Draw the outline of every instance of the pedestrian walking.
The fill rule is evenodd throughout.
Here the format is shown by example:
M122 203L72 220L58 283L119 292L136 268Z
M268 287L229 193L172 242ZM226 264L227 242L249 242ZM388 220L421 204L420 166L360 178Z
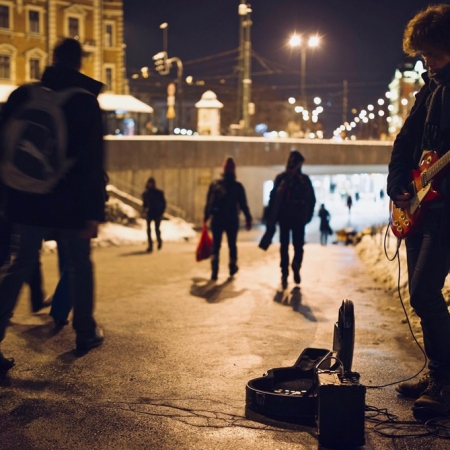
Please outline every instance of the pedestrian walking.
M333 233L332 232L329 222L331 217L329 211L326 209L324 204L321 204L321 206L319 210L318 215L320 219L320 223L319 227L320 233L320 241L321 245L327 245L328 236Z
M252 217L247 202L244 186L236 180L236 165L233 157L228 157L224 162L222 175L220 179L213 181L210 185L208 190L204 212L204 224L211 218L210 228L213 236L213 246L211 258L211 280L218 280L220 251L223 233L225 232L227 237L229 252L229 274L232 278L238 271L238 252L236 243L239 229L239 215L242 210L246 221L246 230L250 230L252 225Z
M305 239L305 227L312 219L316 200L314 190L310 179L307 175L302 173L302 166L304 162L304 156L299 152L293 149L288 158L285 171L277 175L270 196L266 214L268 226L278 223L280 236L280 250L281 284L283 289L287 289L289 270L289 245L292 235L292 242L294 249L294 254L291 265L295 283L300 285L301 279L300 274L303 258Z
M448 306L442 292L443 285L450 269L450 178L448 170L443 176L443 183L436 183L435 188L441 191L445 198L428 197L424 187L413 192L408 188L413 177L415 186L423 186L418 180L422 172L440 163L440 158L450 150L450 4L439 4L429 6L416 14L406 26L403 37L403 50L411 57L419 55L423 58L428 71L422 75L425 83L416 96L415 103L393 144L387 182L387 193L394 207L400 210L400 220L406 220L408 227L400 225L399 232L410 227L411 204L419 214L414 222L418 224L404 236L406 245L410 304L420 318L425 351L428 361L428 371L420 380L400 383L395 389L401 394L415 399L413 411L416 417L450 415L450 316Z
M56 229L52 237L55 239L57 245L58 263L60 278L57 284L51 299L51 308L49 314L53 319L56 328L69 324L68 317L72 307L70 292L68 258L68 251L66 247L64 239L58 235L58 231Z
M39 260L29 278L25 281L29 286L31 305L31 309L34 314L51 305L51 299L46 298L43 286L42 270L40 261ZM10 261L11 253L11 223L4 218L0 219L0 267L5 263Z
M154 178L150 177L147 181L144 192L142 194L143 204L143 208L146 220L148 244L147 252L153 252L153 243L151 231L151 224L153 221L157 242L157 246L158 250L162 248L162 241L160 227L161 223L166 207L166 202L164 194L162 190L156 188L156 183Z
M349 214L351 213L352 204L353 204L352 196L348 194L346 202Z
M84 352L103 344L103 333L97 327L93 314L94 304L94 275L91 257L91 239L97 236L98 224L103 221L106 195L104 171L103 131L101 110L96 98L103 84L80 73L83 51L78 40L67 38L57 43L53 51L53 64L45 69L40 83L21 86L12 93L3 108L0 129L2 136L1 155L2 159L1 174L4 214L12 225L12 234L16 237L10 262L3 265L0 283L0 342L4 339L6 327L24 281L28 279L38 260L42 242L55 228L60 231L68 252L68 264L70 280L70 293L73 306L73 327L76 333L76 350ZM9 171L6 163L14 152L26 151L31 145L35 145L27 158L10 159L20 165L22 171L29 169L33 183L25 186L24 180L30 177L17 177L17 171ZM0 352L0 370L7 371L15 364L13 358L5 358ZM29 132L26 139L36 139L26 147L20 144L22 138L19 132L25 129ZM27 109L33 113L33 122L20 114ZM52 124L45 133L40 133L47 122ZM44 170L40 171L41 161L45 161ZM35 127L36 121L43 125Z

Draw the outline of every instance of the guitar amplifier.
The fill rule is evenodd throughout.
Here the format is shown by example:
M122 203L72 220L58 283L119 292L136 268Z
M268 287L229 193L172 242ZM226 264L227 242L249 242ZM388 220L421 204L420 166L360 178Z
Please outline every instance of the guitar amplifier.
M361 446L365 444L365 396L366 388L359 383L359 374L348 372L348 376L343 376L336 372L332 371L321 371L317 375L318 410L317 420L319 443L330 446L340 445L347 446Z

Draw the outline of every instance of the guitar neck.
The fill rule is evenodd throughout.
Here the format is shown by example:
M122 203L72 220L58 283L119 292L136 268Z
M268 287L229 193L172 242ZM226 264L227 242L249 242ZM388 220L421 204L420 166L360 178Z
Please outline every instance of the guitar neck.
M447 151L445 154L424 173L425 177L426 184L427 184L442 170L450 163L450 151Z

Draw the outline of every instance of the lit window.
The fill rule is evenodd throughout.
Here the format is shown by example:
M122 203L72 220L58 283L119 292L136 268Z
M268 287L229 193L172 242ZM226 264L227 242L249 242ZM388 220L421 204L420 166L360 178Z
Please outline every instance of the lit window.
M9 6L4 5L0 5L0 28L4 28L9 29L10 27L10 15Z
M30 59L30 63L29 61L30 67L30 79L35 80L36 80L40 79L41 75L40 70L40 60L38 59Z
M40 15L39 11L34 10L30 10L29 13L29 29L30 33L34 33L39 34L40 32Z
M3 79L10 79L11 75L11 58L8 56L4 55L0 55L0 78Z
M69 17L68 20L68 28L69 36L73 38L78 37L79 37L80 33L80 28L79 19L74 17Z
M109 67L107 68L105 68L105 81L106 89L107 91L111 91L113 90L112 86L113 82L113 69Z
M105 27L105 46L108 47L113 47L114 45L114 28L113 24L106 24Z

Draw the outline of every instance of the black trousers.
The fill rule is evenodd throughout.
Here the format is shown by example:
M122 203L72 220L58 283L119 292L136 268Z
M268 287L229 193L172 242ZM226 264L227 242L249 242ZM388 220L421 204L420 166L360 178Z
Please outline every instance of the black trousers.
M41 262L39 260L26 282L29 286L32 311L37 311L41 309L43 304L45 295L43 289L43 282ZM4 220L0 220L0 267L9 261L11 252L12 226L10 222Z
M162 218L163 217L159 217L153 218L147 217L146 220L147 226L147 230L148 244L151 248L153 244L152 240L151 225L152 220L154 223L155 231L157 242L160 243L162 242L161 237L160 226Z
M428 367L432 376L450 383L450 314L442 293L445 281L450 269L450 247L441 245L439 237L441 220L441 211L430 209L426 214L418 232L406 240L410 302L421 321L425 351L428 358Z
M290 260L289 255L289 245L292 237L292 242L294 249L294 254L292 262L292 265L296 265L299 270L302 264L304 251L303 248L305 241L305 227L303 224L288 222L279 222L280 246L280 255L281 259L280 264L281 271L283 276L288 276Z
M223 233L226 233L229 251L229 264L236 264L238 255L236 242L239 228L239 220L220 221L213 218L211 222L211 229L213 237L213 247L211 259L213 265L216 264L218 268L219 259Z

